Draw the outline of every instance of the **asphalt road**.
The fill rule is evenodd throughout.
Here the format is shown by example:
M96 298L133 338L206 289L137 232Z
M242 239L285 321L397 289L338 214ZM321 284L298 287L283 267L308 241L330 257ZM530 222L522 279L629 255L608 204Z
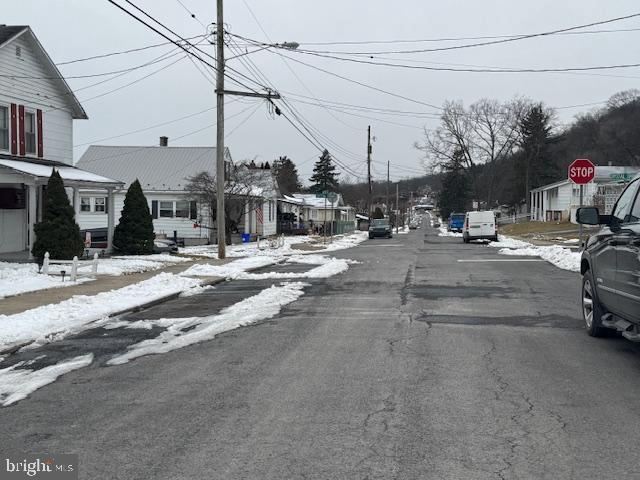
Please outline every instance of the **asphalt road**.
M223 334L211 341L165 354L141 358L123 366L105 367L101 361L63 377L14 406L0 409L0 445L5 449L32 452L79 453L81 479L593 479L638 479L636 452L640 439L640 347L620 338L592 339L582 331L578 304L579 276L543 262L497 255L493 248L442 236L429 227L390 239L370 241L334 255L361 261L344 274L325 280L314 280L304 296L269 321ZM139 318L207 313L255 292L256 284L229 282L208 295L169 302L141 314Z

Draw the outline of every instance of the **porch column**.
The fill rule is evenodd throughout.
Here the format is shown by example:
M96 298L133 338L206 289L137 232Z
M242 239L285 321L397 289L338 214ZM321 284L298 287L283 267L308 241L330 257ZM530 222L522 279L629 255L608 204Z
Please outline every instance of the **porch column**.
M536 201L537 193L530 192L530 198L531 212L530 210L531 216L531 221L535 221L537 217L536 212Z
M28 185L28 218L27 222L28 234L28 240L27 245L28 253L28 257L31 261L33 257L31 252L33 245L35 241L35 237L34 226L37 220L37 200L38 202L37 193L37 187L34 183L33 185Z
M114 188L108 188L107 191L107 252L112 254L113 248L113 240L115 224L115 205Z
M244 233L248 233L251 234L250 217L250 207L248 199L245 203L244 208Z
M72 187L73 197L73 199L72 197L73 206L76 218L76 222L78 220L78 216L80 212L80 201L79 188L76 186Z

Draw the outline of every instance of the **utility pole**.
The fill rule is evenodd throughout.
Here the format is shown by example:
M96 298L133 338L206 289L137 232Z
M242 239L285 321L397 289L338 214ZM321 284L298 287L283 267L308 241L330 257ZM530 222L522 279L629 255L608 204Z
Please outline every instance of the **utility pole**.
M367 157L368 179L368 208L369 224L371 224L372 214L372 191L371 168L371 155L372 151L371 142L371 128L372 127L368 126L367 143Z
M413 197L413 191L410 191L410 200L408 214L408 223L411 224L412 218Z
M399 196L399 186L400 185L396 184L396 207L397 211L396 218L396 234L398 234L398 225L400 217L400 213Z
M216 215L218 258L223 260L226 256L225 215L225 196L224 191L225 187L224 142L224 68L225 64L224 55L224 31L223 8L223 0L217 0L216 42L217 52L217 69L216 88L217 110L216 163Z
M390 175L390 161L388 161L387 170L387 176L386 195L386 205L387 215L389 215L389 195Z
M224 91L224 70L225 66L224 49L224 29L223 0L216 0L217 6L216 35L216 93L217 115L216 156L216 218L218 258L223 260L226 256L225 196L225 177L224 112L224 95L264 98L269 101L282 98L278 93L269 91L265 94L257 92ZM299 45L294 42L281 44L284 48L294 49ZM277 106L276 113L280 114Z

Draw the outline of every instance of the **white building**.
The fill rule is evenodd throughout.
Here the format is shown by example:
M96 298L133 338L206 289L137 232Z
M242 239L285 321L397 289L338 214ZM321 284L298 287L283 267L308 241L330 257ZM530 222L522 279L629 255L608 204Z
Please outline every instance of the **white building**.
M531 190L531 221L559 221L573 220L576 210L580 205L580 187L568 179ZM600 196L606 197L609 190L620 190L621 186L629 182L634 176L640 172L640 168L633 167L596 166L596 172L594 182L583 186L583 205L589 205L600 204ZM611 202L602 201L603 213L608 213L605 208L613 206Z
M159 237L180 238L188 245L207 243L215 238L209 212L209 206L194 198L194 194L187 191L188 178L207 171L215 178L216 162L216 149L212 147L167 147L168 138L162 136L160 145L155 147L143 146L90 146L78 161L77 166L92 172L120 180L123 184L115 193L115 210L117 219L123 207L126 192L131 183L138 179L146 196L153 219L154 233ZM273 191L274 182L270 170L251 170L251 178L256 180L256 184L252 189L251 201L244 206L245 214L238 226L238 234L246 232L255 235L271 235L276 233L276 207L277 191ZM78 221L82 230L99 229L106 227L105 190L87 189L80 192L80 211ZM225 155L228 166L233 162L227 149Z
M280 208L288 212L295 213L297 221L305 226L305 228L315 230L322 227L326 224L329 232L338 234L353 231L356 227L356 216L354 208L345 204L341 194L335 194L330 200L313 194L305 194L297 193L287 196L280 200Z
M54 167L60 172L77 212L80 206L77 195L78 189L99 187L104 190L105 205L113 200L112 190L120 185L118 181L74 168L72 159L73 131L73 120L87 119L87 115L51 59L28 26L12 26L0 25L0 70L2 77L0 84L0 254L4 258L14 260L28 260L34 240L34 224L42 219L45 187ZM109 234L113 232L114 220L113 215L104 215Z

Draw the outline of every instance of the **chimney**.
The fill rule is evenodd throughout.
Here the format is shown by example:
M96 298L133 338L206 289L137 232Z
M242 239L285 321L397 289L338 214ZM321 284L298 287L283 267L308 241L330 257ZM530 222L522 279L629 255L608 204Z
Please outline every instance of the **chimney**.
M166 136L160 136L159 141L159 145L162 147L167 147L168 145L168 137Z

